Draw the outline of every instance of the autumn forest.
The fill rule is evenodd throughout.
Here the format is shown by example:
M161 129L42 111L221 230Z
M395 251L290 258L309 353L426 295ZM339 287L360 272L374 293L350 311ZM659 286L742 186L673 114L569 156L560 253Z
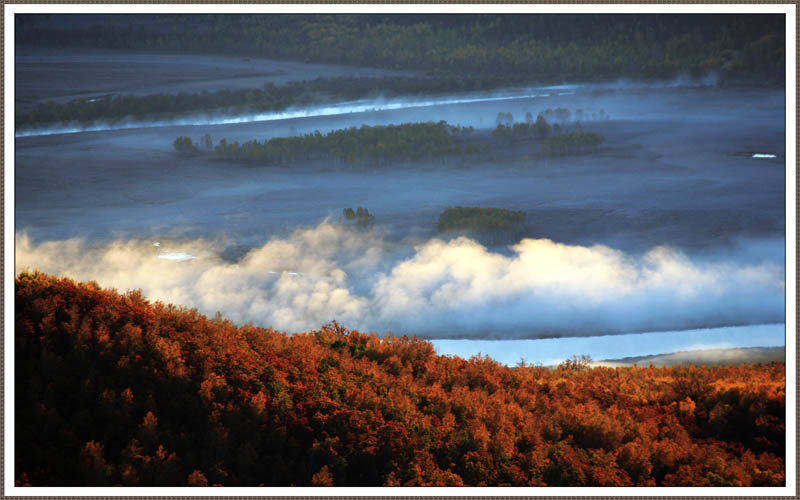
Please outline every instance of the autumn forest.
M193 310L149 301L138 292L120 293L33 272L16 278L15 345L17 427L15 439L27 445L18 449L15 476L19 484L76 485L143 485L490 486L514 485L673 486L778 486L785 481L785 384L783 363L750 366L589 368L581 362L566 362L554 369L529 366L505 367L482 355L466 359L436 355L430 343L417 337L368 335L333 324L296 336L253 326L236 326L220 317L210 320Z

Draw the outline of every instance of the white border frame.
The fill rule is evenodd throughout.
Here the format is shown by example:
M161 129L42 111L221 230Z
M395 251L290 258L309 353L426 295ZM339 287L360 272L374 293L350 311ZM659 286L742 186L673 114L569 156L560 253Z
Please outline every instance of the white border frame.
M357 5L305 4L277 5L185 4L7 4L3 6L5 17L5 159L5 255L5 320L4 324L5 372L5 409L13 409L14 386L13 382L14 320L13 282L14 278L14 137L13 128L14 106L14 14L21 13L164 13L307 13L498 13L779 13L786 14L786 232L786 393L787 397L786 486L781 488L671 488L667 487L647 488L572 488L558 487L536 488L519 487L497 488L466 487L462 488L409 487L381 488L372 487L354 488L273 487L169 488L139 487L106 488L72 487L14 487L14 413L5 411L5 470L2 493L6 496L184 496L189 497L256 496L432 496L452 497L473 496L654 496L796 496L796 429L796 178L796 116L790 112L796 109L796 4L680 4L574 4L520 5L516 4L438 5L421 4Z

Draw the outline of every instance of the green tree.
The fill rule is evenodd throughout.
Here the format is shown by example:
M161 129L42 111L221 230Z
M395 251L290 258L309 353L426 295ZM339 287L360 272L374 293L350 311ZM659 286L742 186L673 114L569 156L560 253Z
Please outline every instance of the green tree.
M173 143L173 146L175 150L184 155L191 155L196 154L199 152L196 146L192 142L191 138L184 136L182 136L175 139Z
M544 116L541 114L539 114L534 125L537 133L540 138L545 138L550 134L551 128Z

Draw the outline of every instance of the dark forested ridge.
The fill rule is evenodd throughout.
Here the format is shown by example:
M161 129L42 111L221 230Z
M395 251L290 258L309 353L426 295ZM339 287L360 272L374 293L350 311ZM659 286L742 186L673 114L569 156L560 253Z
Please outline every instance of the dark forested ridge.
M15 281L15 477L20 485L392 485L783 485L785 476L785 367L783 363L749 366L591 369L574 362L553 369L525 366L507 368L486 357L461 358L437 356L430 343L415 337L365 335L333 324L308 333L291 335L252 326L238 327L220 317L210 320L193 310L147 301L139 292L118 293L37 273L22 273Z
M376 95L399 96L449 94L548 83L605 81L620 78L649 80L713 75L721 84L783 85L785 70L785 20L779 15L408 15L16 15L16 43L28 47L82 47L232 55L417 70L413 76L370 78L343 77L311 79L278 86L267 83L262 88L138 96L115 95L83 98L64 103L19 101L15 114L16 127L32 127L59 122L87 124L96 121L114 121L130 117L160 119L188 113L225 111L236 113L270 111L317 102L357 99Z
M16 43L44 46L74 46L216 53L396 68L412 68L457 73L501 75L540 81L555 77L567 80L592 80L611 77L664 78L683 73L699 75L715 70L723 77L747 75L781 83L785 66L785 16L774 14L509 14L411 15L401 14L275 15L174 15L16 15Z

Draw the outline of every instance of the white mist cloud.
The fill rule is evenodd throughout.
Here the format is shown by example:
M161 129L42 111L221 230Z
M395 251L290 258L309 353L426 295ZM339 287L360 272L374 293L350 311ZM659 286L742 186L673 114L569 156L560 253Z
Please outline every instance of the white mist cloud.
M622 79L612 82L581 84L566 84L542 87L524 87L498 90L490 92L470 92L448 96L373 98L313 105L304 107L291 107L283 110L234 114L199 112L168 119L152 120L129 117L112 121L99 120L91 124L72 123L23 128L15 131L15 137L21 137L99 131L182 126L220 125L277 121L301 118L336 116L381 111L391 111L432 107L436 106L509 101L523 99L548 98L555 96L566 96L584 92L685 87L715 86L717 82L717 75L710 75L698 80L685 75L668 81L644 82Z
M279 111L239 114L218 114L198 113L179 118L160 120L136 120L132 118L110 122L97 122L89 125L75 124L59 125L40 128L28 128L17 131L14 137L20 137L74 133L92 131L121 130L125 129L163 127L183 125L219 125L275 121L301 118L334 116L377 111L387 111L431 107L435 106L502 101L537 97L537 93L518 92L508 95L499 95L469 94L457 97L368 99L304 107L294 107ZM549 96L549 94L539 94L539 96Z
M498 254L467 238L427 241L402 256L375 232L360 232L324 222L316 228L295 231L288 239L274 239L252 250L235 263L218 258L222 249L205 240L155 246L152 241L124 241L97 248L80 239L34 243L25 234L16 235L16 272L35 269L123 290L140 288L149 298L198 308L207 315L219 310L230 319L296 332L315 328L334 319L351 328L382 332L413 333L430 337L501 338L595 335L604 333L670 330L711 326L784 322L784 271L782 261L759 260L756 264L732 260L694 262L678 250L658 247L638 258L604 246L587 247L561 244L545 239L526 239L511 247L512 255ZM178 262L157 258L167 253L192 255L196 258Z

